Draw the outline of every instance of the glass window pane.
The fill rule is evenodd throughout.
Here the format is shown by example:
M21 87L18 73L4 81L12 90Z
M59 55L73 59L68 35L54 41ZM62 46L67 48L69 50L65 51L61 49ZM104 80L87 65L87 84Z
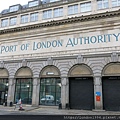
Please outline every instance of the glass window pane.
M17 17L13 17L15 18L10 18L10 25L16 25L17 21Z
M54 17L58 17L63 16L63 8L56 8L58 9L54 9Z
M38 21L38 13L32 13L30 16L30 21L33 22L34 21Z
M11 6L10 8L10 12L18 11L19 9L19 5L15 6Z
M47 19L52 18L52 10L46 10L48 11L43 11L43 19Z
M61 93L59 92L60 93L56 93L56 104L57 106L60 102L61 104Z
M71 5L73 6L68 6L68 15L74 14L78 13L78 5Z
M28 21L28 15L25 15L21 16L21 23L27 23Z
M98 9L102 9L107 8L109 7L108 0L97 0L97 5Z
M15 99L16 102L16 100L21 98L23 104L31 104L32 102L32 88L33 84L32 83L32 79L27 79L21 78L23 79L17 79L16 82Z
M61 93L61 80L57 78L47 78L45 79L41 79L40 82L41 80L40 89L40 104L49 105L57 105L57 103L56 100L57 102L56 95L58 93L62 94Z
M8 19L5 19L1 20L1 26L4 27L8 26Z
M29 7L39 6L37 5L39 5L39 1L38 0L36 1L29 2Z
M120 6L120 0L112 0L112 7Z
M81 12L86 12L91 11L91 2L86 2L88 3L82 3L80 4Z

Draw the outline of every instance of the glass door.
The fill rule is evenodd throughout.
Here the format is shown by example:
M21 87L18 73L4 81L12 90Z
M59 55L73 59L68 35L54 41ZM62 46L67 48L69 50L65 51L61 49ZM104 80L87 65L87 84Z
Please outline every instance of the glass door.
M43 105L58 105L61 101L61 80L58 78L43 78L42 80L41 78L40 91L40 104Z
M8 88L8 79L3 78L5 79L0 78L0 105L3 105L3 103L7 102Z
M32 79L26 78L20 78L22 79L17 79L16 82L15 96L15 100L13 101L17 102L21 97L22 103L23 104L32 104L32 90L33 84L32 83Z

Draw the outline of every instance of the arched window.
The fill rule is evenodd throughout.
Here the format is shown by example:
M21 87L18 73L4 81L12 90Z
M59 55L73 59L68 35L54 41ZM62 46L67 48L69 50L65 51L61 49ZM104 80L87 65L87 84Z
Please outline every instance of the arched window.
M59 71L56 67L52 66L48 66L44 68L41 72L40 77L41 77L40 82L40 101L39 103L43 105L58 105L61 101L61 84L60 73Z
M26 67L28 68L21 68L17 71L15 76L16 78L15 93L15 100L13 101L17 102L21 97L22 103L23 104L31 104L32 102L32 96L33 82L32 78L33 74L32 76L32 70L31 72L30 68Z

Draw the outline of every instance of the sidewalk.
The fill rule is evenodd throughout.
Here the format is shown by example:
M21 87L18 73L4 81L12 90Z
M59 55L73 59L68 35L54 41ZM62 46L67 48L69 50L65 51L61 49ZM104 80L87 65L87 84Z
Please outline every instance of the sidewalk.
M11 106L13 107L0 105L0 111L19 111L19 107L18 106L15 110L15 105ZM30 105L22 105L25 112L26 111L30 111L38 108L40 107L33 107Z
M25 109L25 110L21 112L24 112L31 113L35 115L120 115L120 111L114 112L116 111L98 111L82 110L74 110L72 109L68 110L64 109L58 109L58 106L45 106L33 107L30 105L23 105L23 109ZM1 104L0 109L0 111L6 111L15 112L19 111L19 108L16 108L14 111L15 106L11 107L7 106L2 106Z

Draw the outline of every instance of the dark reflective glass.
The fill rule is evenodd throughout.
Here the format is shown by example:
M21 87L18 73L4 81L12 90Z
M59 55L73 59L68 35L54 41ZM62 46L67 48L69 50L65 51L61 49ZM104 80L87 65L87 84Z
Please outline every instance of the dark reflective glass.
M32 102L32 90L33 86L32 81L33 83L32 79L26 79L22 78L20 79L16 79L16 83L15 96L15 100L13 101L17 102L21 97L22 103L23 104L31 104Z
M4 78L2 79L1 77L0 82L0 105L3 105L3 103L7 102L8 90L8 79Z
M39 103L43 105L58 105L60 103L61 95L61 80L58 78L43 78L45 79L41 79L40 82L41 83L40 86L40 102Z

